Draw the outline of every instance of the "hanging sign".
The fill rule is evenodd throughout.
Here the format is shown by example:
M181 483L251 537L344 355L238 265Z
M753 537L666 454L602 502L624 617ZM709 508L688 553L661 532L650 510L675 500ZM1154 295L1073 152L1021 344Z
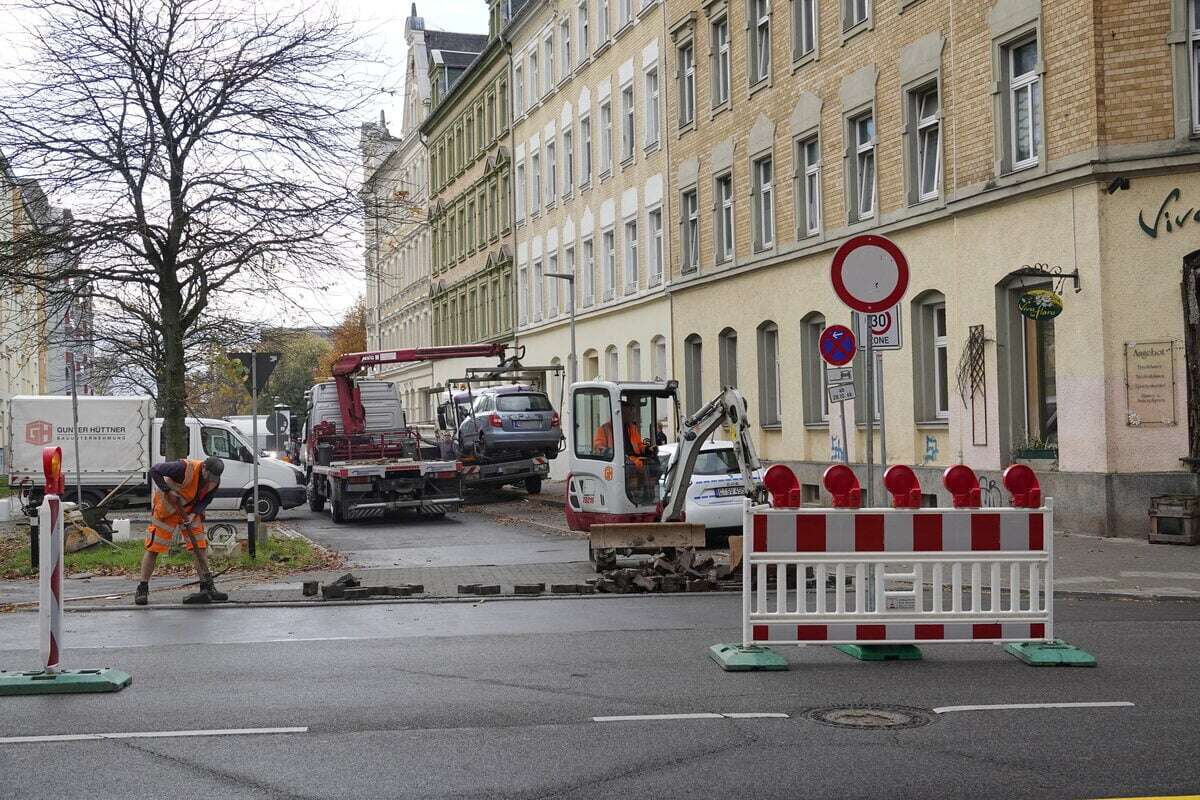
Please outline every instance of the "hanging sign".
M1019 296L1017 305L1019 312L1024 316L1032 320L1054 319L1063 311L1063 303L1061 297L1051 289L1032 289Z
M850 383L846 384L830 385L827 390L830 403L837 403L852 400L855 398L854 384Z

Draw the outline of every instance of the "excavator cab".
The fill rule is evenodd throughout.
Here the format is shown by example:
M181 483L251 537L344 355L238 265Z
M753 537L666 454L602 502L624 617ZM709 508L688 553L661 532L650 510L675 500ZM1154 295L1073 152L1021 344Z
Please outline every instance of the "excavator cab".
M660 519L661 505L660 479L663 472L657 452L658 423L664 410L669 410L678 417L677 382L623 382L589 381L571 385L569 401L571 418L570 461L566 514L569 526L574 530L589 530L592 524L644 522L656 522Z

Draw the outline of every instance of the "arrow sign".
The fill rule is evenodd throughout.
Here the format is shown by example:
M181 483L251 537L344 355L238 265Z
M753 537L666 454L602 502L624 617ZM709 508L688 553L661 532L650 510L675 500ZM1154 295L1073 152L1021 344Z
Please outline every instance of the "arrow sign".
M245 385L249 393L254 394L262 390L281 357L281 353L251 352L229 352L226 357L240 362L246 371L245 378ZM251 385L251 375L256 373L251 370L255 360L257 360L256 371L257 387Z
M854 333L844 325L833 325L825 328L821 333L818 344L822 358L829 364L836 367L846 366L853 358L856 350L856 339Z

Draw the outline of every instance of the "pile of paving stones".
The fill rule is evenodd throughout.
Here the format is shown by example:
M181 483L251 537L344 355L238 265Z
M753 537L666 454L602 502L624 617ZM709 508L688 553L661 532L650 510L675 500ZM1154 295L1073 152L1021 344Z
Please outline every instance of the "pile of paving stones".
M595 582L596 590L603 593L644 593L707 592L741 587L739 582L732 581L729 565L718 565L711 556L697 553L690 549L676 549L658 553L655 557L633 568L618 568L616 551L606 551L596 554L596 569L603 574Z
M424 586L420 584L406 584L395 586L361 586L361 581L351 573L347 573L330 583L323 585L318 581L306 581L303 586L303 596L315 596L319 593L323 600L362 600L374 597L404 597L424 593Z

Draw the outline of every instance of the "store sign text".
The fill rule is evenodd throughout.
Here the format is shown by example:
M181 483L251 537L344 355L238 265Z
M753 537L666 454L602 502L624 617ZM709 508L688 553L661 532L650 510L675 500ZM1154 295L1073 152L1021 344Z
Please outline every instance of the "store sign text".
M1169 207L1173 202L1180 202L1182 193L1178 187L1171 190L1167 195L1160 206L1151 226L1144 219L1144 211L1139 211L1139 225L1146 235L1152 238L1157 238L1160 231L1160 226L1165 226L1166 233L1171 233L1180 228L1189 221L1200 223L1200 211L1193 207L1189 208L1181 214L1172 213Z

